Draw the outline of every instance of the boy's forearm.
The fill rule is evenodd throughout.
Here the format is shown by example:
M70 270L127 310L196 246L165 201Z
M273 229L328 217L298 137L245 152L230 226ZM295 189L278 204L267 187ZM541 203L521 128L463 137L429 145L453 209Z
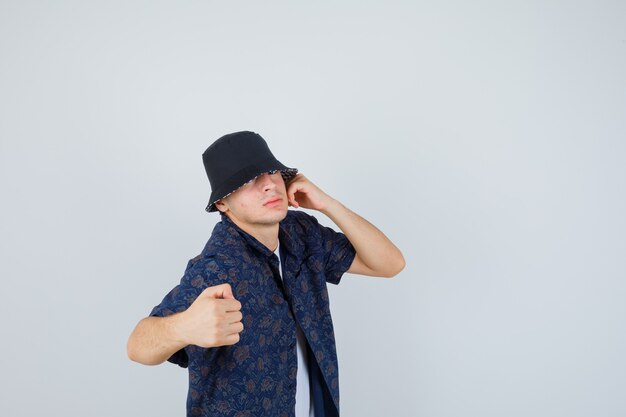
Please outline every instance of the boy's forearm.
M339 227L354 247L361 260L371 269L378 272L379 276L391 276L395 275L405 267L405 261L403 255L397 247L389 240L385 234L368 221L342 204L339 200L331 199L329 204L321 211L328 217Z
M127 352L129 359L147 365L156 365L164 362L173 354L187 345L178 332L178 324L181 312L167 317L146 317L139 322L129 338L127 346Z

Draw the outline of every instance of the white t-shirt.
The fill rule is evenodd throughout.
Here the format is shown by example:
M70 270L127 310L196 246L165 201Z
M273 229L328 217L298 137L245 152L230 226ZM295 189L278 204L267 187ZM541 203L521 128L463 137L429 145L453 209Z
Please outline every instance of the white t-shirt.
M296 396L295 413L296 417L314 417L314 410L310 392L309 381L306 343L306 339L300 327L296 321L297 349L297 357L298 363L296 387ZM279 262L279 269L281 276L281 280L283 275L282 268L282 262L280 262L280 252L279 254L280 243L279 243L274 253L278 256Z

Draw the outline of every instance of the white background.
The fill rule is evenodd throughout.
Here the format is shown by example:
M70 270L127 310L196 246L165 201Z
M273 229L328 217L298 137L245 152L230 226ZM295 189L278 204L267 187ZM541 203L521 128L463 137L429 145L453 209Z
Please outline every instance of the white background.
M318 186L378 227L402 250L408 266L392 280L348 274L330 292L339 356L342 416L486 417L491 416L626 416L626 335L626 239L626 4L620 1L479 1L224 2L202 1L0 1L0 255L1 297L0 414L4 416L184 416L188 371L168 363L150 368L128 360L125 343L134 326L180 279L188 260L200 253L219 215L203 211L211 192L201 160L202 151L221 135L240 129L260 132L280 161L301 171ZM328 226L332 222L320 213L315 216Z

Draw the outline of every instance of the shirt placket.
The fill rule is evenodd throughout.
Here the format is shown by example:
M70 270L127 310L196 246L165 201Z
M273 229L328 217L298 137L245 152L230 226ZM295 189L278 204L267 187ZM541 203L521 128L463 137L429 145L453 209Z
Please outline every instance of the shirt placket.
M295 415L296 382L294 370L297 370L296 324L290 301L289 303L290 298L285 286L282 281L280 271L280 263L277 254L271 254L269 257L269 264L273 274L274 279L285 301L283 308L287 309L286 314L288 318L288 329L290 336L286 346L280 346L281 351L285 350L288 354L288 358L284 372L285 380L290 382L284 387L288 390L285 393L285 403L290 405L288 407L290 415Z

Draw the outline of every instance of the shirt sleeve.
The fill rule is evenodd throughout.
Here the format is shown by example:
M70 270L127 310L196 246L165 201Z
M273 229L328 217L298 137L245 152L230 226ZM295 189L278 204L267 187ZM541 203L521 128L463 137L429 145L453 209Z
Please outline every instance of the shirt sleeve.
M314 216L310 216L320 233L321 239L321 245L326 281L333 284L339 284L343 275L350 267L356 255L355 249L344 233L338 232L331 228L320 224Z
M159 317L166 317L170 315L184 311L188 308L203 290L209 286L209 278L206 272L206 262L195 262L193 258L188 264L184 274L180 281L163 299L160 304L153 308L149 315ZM189 360L188 351L188 346L176 352L166 360L184 368L188 367Z

